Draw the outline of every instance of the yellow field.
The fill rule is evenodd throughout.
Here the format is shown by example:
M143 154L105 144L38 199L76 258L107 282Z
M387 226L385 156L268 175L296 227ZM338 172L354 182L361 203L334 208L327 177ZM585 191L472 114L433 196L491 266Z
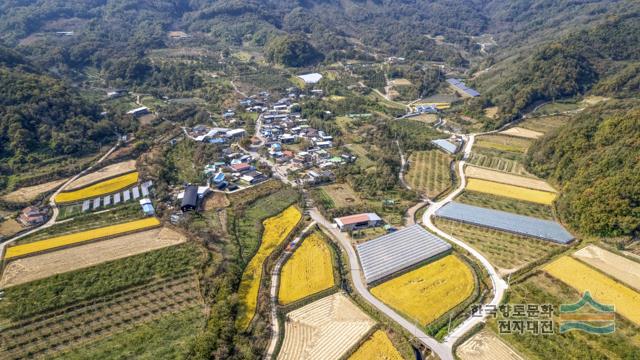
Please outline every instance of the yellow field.
M92 240L98 239L111 236L128 233L134 231L159 226L160 222L157 218L151 217L129 222L90 230L72 234L65 235L44 240L26 244L8 247L5 255L5 259L13 258L49 250L74 244L78 244Z
M556 197L555 193L531 189L505 184L479 179L472 178L467 180L467 190L491 194L499 196L507 197L519 200L527 201L541 204L550 205Z
M640 293L639 293L599 272L584 264L579 261L567 256L563 256L557 260L545 266L543 270L582 293L589 291L593 298L600 303L610 305L615 305L615 311L635 324L640 326Z
M334 283L332 256L329 247L318 233L314 233L304 240L302 244L285 264L282 269L278 298L281 304L288 304L306 297L313 294L332 287Z
M401 355L393 345L386 334L382 330L377 330L373 335L356 350L349 358L349 360L404 360Z
M474 278L469 267L454 255L450 255L395 278L371 289L372 294L390 306L396 309L412 320L416 320L423 326L432 322L463 301L472 294L475 284Z
M133 185L137 183L139 179L139 172L133 172L115 177L98 183L78 190L67 192L62 192L56 196L55 201L58 203L74 202L99 196L112 193Z
M302 215L298 209L292 205L277 216L271 217L263 222L264 228L260 246L257 252L247 266L243 274L238 294L240 299L242 310L237 320L237 327L243 330L247 328L256 310L258 293L262 276L262 269L263 263L275 248L286 239L299 221Z

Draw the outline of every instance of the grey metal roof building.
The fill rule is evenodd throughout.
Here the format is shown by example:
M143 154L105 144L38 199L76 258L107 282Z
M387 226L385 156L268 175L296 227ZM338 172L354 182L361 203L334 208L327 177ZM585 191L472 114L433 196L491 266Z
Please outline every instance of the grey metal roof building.
M451 154L455 154L458 150L458 146L455 144L445 139L438 139L436 140L432 140L431 142L446 152L447 152Z
M562 244L567 244L575 238L557 222L490 209L454 202L450 202L437 211L435 215L444 218L471 224L509 232L522 235L529 236Z
M368 284L386 277L418 263L443 253L451 249L451 245L435 235L431 234L419 225L416 224L401 230L387 234L373 240L357 245L356 248L364 273L365 279Z

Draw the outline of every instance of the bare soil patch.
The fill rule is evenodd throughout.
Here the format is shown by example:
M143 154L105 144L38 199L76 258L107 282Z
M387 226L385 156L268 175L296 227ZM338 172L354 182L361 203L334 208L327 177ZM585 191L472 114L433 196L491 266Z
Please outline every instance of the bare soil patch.
M186 237L179 233L168 228L158 228L150 230L115 238L25 258L10 262L5 268L0 282L0 286L4 287L16 285L62 273L96 265L104 262L118 259L186 242Z
M505 359L518 360L523 360L523 358L504 342L491 332L487 330L484 330L479 332L459 346L456 352L457 356L463 360L501 360Z
M0 223L0 236L5 237L9 237L17 233L23 229L22 225L19 223L14 219L8 219L1 222Z
M107 166L96 171L81 177L77 179L70 184L65 189L65 191L75 190L96 182L132 171L136 169L136 160L130 160Z
M556 193L556 190L543 180L520 176L473 166L466 166L465 173L468 177L497 182L532 189Z
M589 245L584 248L574 253L574 257L616 279L640 291L640 263L628 259L624 257L603 249L594 245Z
M543 136L545 134L543 133L519 127L514 127L503 131L500 133L502 134L519 137L531 139L537 139Z
M321 187L322 190L330 197L334 204L336 208L340 208L349 206L362 204L363 202L356 192L352 189L350 185L345 183L343 184L333 184Z
M3 196L2 199L6 201L13 202L29 202L36 199L39 195L53 190L68 180L66 179L62 179L40 184L27 187L23 187L16 190Z
M410 86L413 84L407 79L402 78L398 79L395 79L390 81L390 83L394 86Z
M483 110L485 116L491 118L491 119L495 119L497 115L499 108L496 106L492 107L490 107Z
M227 197L224 193L217 192L213 192L213 193L205 199L203 207L205 211L223 208L229 207L230 203Z

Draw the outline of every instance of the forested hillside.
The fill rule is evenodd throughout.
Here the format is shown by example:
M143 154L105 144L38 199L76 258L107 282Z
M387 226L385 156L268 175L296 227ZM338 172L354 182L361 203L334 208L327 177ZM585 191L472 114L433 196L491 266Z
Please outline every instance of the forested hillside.
M585 112L550 136L542 139L535 144L528 157L528 167L538 175L549 178L562 187L562 194L557 203L557 208L562 219L581 232L592 235L605 236L637 235L640 226L640 102L635 101L616 101Z

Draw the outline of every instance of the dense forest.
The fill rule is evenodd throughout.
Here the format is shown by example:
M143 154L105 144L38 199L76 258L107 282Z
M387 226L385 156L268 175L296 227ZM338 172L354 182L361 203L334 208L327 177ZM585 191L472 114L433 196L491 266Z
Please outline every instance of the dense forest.
M595 109L584 112L555 133L538 141L529 154L527 164L532 171L538 175L549 178L562 187L562 194L557 203L557 208L562 219L581 232L589 235L606 236L637 235L640 228L640 103L636 101L620 101L602 105Z

